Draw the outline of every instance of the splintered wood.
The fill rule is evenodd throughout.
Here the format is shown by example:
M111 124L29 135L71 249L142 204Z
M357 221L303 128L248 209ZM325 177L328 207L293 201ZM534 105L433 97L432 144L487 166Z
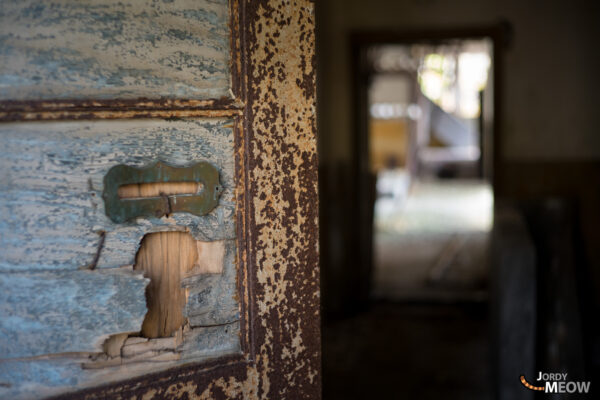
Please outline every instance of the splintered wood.
M203 242L194 240L190 234L182 232L160 232L145 235L135 261L134 269L144 271L144 275L152 280L146 289L146 297L148 310L142 325L142 335L148 338L169 337L181 327L185 321L183 311L187 298L187 293L181 283L182 279L201 274L212 273L222 273L223 268L225 248L224 241Z
M198 258L196 247L196 242L190 234L181 232L160 232L146 235L143 239L140 249L137 255L134 269L144 271L144 275L152 280L146 289L146 295L148 311L143 322L142 329L142 335L149 338L166 337L170 336L184 324L183 310L186 300L185 290L181 286L181 279L189 273L194 267Z
M131 199L149 197L159 197L163 195L192 194L196 194L201 190L203 185L198 182L157 182L155 183L142 183L123 185L118 188L118 196L122 199Z

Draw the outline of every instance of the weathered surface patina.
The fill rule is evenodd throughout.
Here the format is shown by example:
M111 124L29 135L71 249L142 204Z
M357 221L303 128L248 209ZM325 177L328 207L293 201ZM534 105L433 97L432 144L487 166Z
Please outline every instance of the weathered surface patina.
M0 211L3 216L0 261L0 271L24 270L63 269L75 270L91 263L97 253L100 240L99 233L105 232L104 244L97 262L97 268L112 268L133 264L141 239L148 232L175 230L188 230L198 240L219 240L235 238L234 164L233 155L234 137L231 119L209 119L203 120L165 121L156 120L105 122L17 123L0 125ZM219 199L219 206L205 216L200 217L185 213L175 213L168 218L143 217L129 223L119 224L112 222L106 215L102 198L104 179L110 168L120 164L143 167L158 159L177 165L185 165L199 161L210 161L219 172L224 190Z
M130 269L119 268L93 272L85 270L79 271L26 271L0 274L0 359L19 358L70 352L98 352L104 340L112 333L138 331L146 310L146 301L143 294L148 281L140 274L136 274Z
M3 0L0 12L0 85L0 100L72 99L157 98L162 97L200 99L230 97L230 58L227 0L134 1L130 0L55 0L40 2L33 0Z
M317 165L315 131L314 4L308 0L231 0L232 91L238 98L235 107L199 106L193 110L151 106L141 110L132 105L130 109L77 109L75 118L113 118L117 115L135 118L144 113L158 117L184 111L205 115L224 112L234 116L241 103L243 112L234 122L235 191L238 298L241 308L240 321L201 329L214 330L210 336L198 336L197 346L226 347L228 332L239 326L242 354L199 362L194 357L188 365L70 394L65 397L87 399L162 399L166 398L223 399L320 399L319 277L317 239ZM10 113L0 116L6 120L71 118L69 107L59 108L55 113L35 102L19 111L9 105ZM200 318L212 318L209 312Z
M202 241L225 241L227 246L220 274L209 274L215 285L211 290L211 298L196 295L206 286L198 276L192 276L185 287L191 294L184 313L190 324L181 347L176 353L184 360L197 360L240 352L239 329L239 307L236 298L236 248L233 120L226 118L174 121L159 120L9 123L0 126L0 276L0 397L27 398L66 392L159 370L177 364L178 360L162 361L158 364L120 370L81 369L87 357L102 352L103 341L113 334L139 332L146 312L145 288L149 280L130 269L145 233L164 231L183 231ZM208 184L220 181L215 207L204 216L175 211L167 217L144 216L122 223L112 222L106 214L102 197L105 176L114 165L146 166L158 159L177 165L187 165L210 161L212 179L202 183ZM223 332L203 327L221 323ZM16 374L13 369L18 363L20 372Z
M217 206L219 197L223 190L219 180L219 172L211 163L203 161L189 166L173 166L159 161L145 167L137 168L122 164L112 167L104 178L104 190L102 196L104 200L106 213L113 222L120 223L139 217L146 217L150 216L159 217L179 212L186 212L198 216L205 215ZM159 197L131 198L121 199L118 193L120 186L131 184L177 182L188 182L202 184L199 193L187 194L164 195Z
M237 140L239 181L238 213L238 234L247 237L247 249L241 249L241 261L247 272L240 274L242 305L242 338L247 338L244 359L225 359L157 374L118 385L79 393L74 398L101 398L108 396L120 399L138 398L251 399L320 399L319 279L317 239L317 165L315 131L314 9L311 1L266 0L243 2L241 16L246 53L242 59L247 69L247 92L244 129Z
M24 121L73 120L108 119L129 119L160 118L170 119L198 117L229 117L241 115L243 105L236 99L191 100L187 99L146 99L124 100L89 100L74 99L65 101L48 101L44 100L18 101L10 100L0 101L0 121Z

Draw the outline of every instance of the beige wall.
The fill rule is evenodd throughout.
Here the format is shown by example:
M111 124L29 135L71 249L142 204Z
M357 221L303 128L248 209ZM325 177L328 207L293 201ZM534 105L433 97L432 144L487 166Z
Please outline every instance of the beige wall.
M512 26L514 34L510 46L505 50L504 69L504 130L501 134L501 157L507 161L591 161L600 159L600 136L596 124L599 105L596 94L599 83L600 60L597 49L597 41L600 36L600 7L591 3L586 6L582 0L567 1L517 0L496 1L492 0L319 0L317 4L319 83L319 125L321 160L325 162L346 161L351 157L352 109L349 43L349 33L354 30L363 30L447 28L492 25L505 18Z
M380 170L390 167L391 160L394 160L396 167L406 167L408 143L408 127L406 121L402 119L386 120L371 119L369 124L370 146L370 163L371 171L375 173Z

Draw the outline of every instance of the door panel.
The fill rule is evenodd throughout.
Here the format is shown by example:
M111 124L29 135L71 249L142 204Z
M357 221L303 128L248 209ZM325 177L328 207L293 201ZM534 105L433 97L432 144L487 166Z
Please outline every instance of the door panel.
M0 299L1 328L18 343L0 342L0 397L42 397L54 394L75 398L320 398L320 371L317 170L315 131L314 9L311 1L179 1L136 3L135 11L122 11L131 3L54 1L48 12L9 1L0 18L42 21L55 15L48 23L29 22L33 33L45 25L67 38L62 42L35 36L26 41L3 34L3 46L11 61L22 58L21 71L8 62L0 76L40 77L38 88L10 78L0 106L1 179L0 281L7 289ZM104 192L108 172L115 166L144 167L159 161L182 168L203 160L217 168L223 189L215 208L204 215L170 212L163 216L144 216L117 222L106 214ZM143 192L171 204L183 195L163 192L181 184L189 189L190 182L174 182L156 173L161 182L136 182L120 191L134 193L133 202ZM164 63L164 52L202 54L202 64ZM122 16L148 35L137 38L128 26L109 38L103 37ZM217 48L227 67L224 87L220 68L205 56ZM222 40L222 6L227 6L227 49L212 41ZM107 45L106 63L101 56L92 61L83 54ZM51 58L26 58L43 48ZM34 329L41 320L48 333L45 337ZM20 36L30 32L10 22ZM49 54L38 39L58 50ZM131 54L113 61L122 50ZM64 66L73 67L73 75L65 74ZM98 35L85 36L87 26ZM107 83L106 76L124 77ZM151 64L142 74L136 67ZM87 68L97 62L101 69ZM33 380L38 386L24 386Z
M0 63L0 98L9 100L70 99L158 98L162 97L200 99L230 97L230 62L229 17L227 0L143 1L123 0L54 0L41 2L33 0L3 0L0 12Z
M5 216L3 222L6 232L0 239L0 246L5 249L0 256L0 270L76 270L92 263L98 251L99 232L105 232L103 247L95 264L96 268L114 268L125 265L133 265L140 238L147 233L159 230L189 230L195 239L205 241L235 239L235 222L234 139L232 119L215 118L178 121L152 120L14 123L0 125L0 165L2 180L0 188L0 213ZM187 213L173 213L170 218L138 218L135 223L115 223L106 215L103 198L104 179L111 167L121 164L137 167L149 166L158 160L171 164L185 166L197 161L208 161L217 168L224 189L219 198L219 205L206 216L198 216Z
M234 122L230 117L176 121L151 120L13 123L0 125L0 169L3 175L0 190L0 212L3 216L0 261L0 300L3 306L0 322L0 353L3 359L30 358L32 363L21 363L19 376L10 373L14 363L0 363L0 370L10 375L3 380L11 386L10 396L57 392L92 386L167 368L184 362L240 352L239 329L239 306L236 297L236 256L234 153ZM217 206L205 215L178 213L158 217L146 216L119 223L111 220L105 209L106 176L113 166L145 167L159 160L166 164L184 166L197 162L209 162L218 172L221 189ZM105 347L118 334L128 335L114 357L104 357ZM159 234L182 236L195 248L179 251L188 242L164 238L166 245L160 249L161 241L140 246ZM175 349L161 347L157 338L174 336L181 326L181 337ZM130 350L127 343L144 337L153 339ZM221 257L209 257L215 244L222 246ZM179 271L182 257L190 260L184 271ZM202 267L203 262L211 273L194 270Z

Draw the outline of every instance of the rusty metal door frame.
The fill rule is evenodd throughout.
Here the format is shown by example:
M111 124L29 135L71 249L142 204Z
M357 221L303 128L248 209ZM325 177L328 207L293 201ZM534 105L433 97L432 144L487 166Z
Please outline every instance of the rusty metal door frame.
M187 365L117 383L69 394L60 398L92 399L107 398L304 398L317 399L321 397L317 177L315 96L314 6L311 0L298 0L292 5L283 0L230 0L231 62L233 99L193 100L160 99L110 100L0 101L0 122L21 121L91 120L158 118L234 117L238 259L238 294L241 307L241 333L242 355Z

